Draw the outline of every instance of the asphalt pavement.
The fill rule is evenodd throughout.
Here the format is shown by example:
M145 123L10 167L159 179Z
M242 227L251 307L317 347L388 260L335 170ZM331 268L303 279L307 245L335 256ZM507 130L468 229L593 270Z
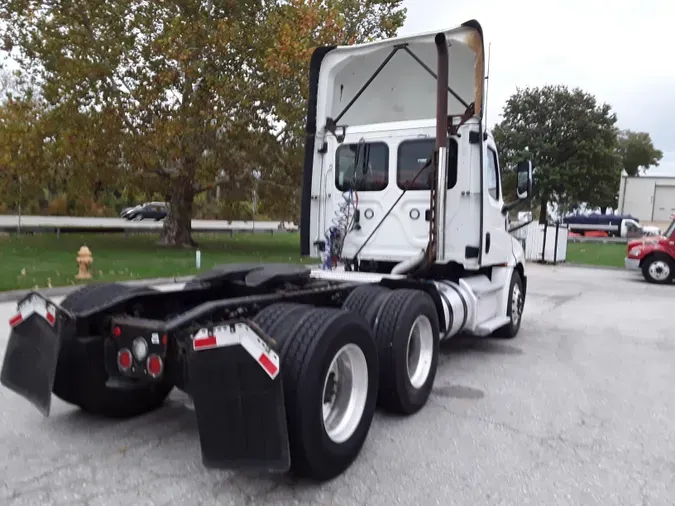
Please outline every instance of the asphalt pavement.
M0 503L10 505L179 505L393 505L647 505L675 505L675 332L675 286L648 286L638 274L623 271L530 265L528 297L521 334L512 341L463 340L444 348L434 391L428 405L419 414L405 419L377 414L361 456L343 476L320 486L289 478L207 470L202 465L193 411L185 407L185 395L175 392L162 410L130 421L97 420L54 398L52 416L44 419L34 407L5 388L0 388ZM0 305L0 354L4 354L12 303Z

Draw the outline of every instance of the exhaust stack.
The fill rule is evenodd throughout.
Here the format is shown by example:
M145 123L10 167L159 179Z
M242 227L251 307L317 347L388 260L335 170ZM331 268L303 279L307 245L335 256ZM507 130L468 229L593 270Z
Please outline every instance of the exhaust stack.
M443 261L445 257L445 228L447 185L447 162L448 102L448 73L449 61L447 40L444 33L439 33L434 37L437 50L437 99L436 122L436 148L434 164L434 183L431 190L430 201L431 214L430 225L430 237L428 255L428 260L432 263L438 260Z

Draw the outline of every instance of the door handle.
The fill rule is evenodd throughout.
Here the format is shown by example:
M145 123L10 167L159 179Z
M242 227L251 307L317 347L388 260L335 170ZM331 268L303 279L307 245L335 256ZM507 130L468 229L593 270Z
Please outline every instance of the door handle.
M491 242L491 236L489 232L487 233L486 234L486 242L485 240L486 253L489 253Z

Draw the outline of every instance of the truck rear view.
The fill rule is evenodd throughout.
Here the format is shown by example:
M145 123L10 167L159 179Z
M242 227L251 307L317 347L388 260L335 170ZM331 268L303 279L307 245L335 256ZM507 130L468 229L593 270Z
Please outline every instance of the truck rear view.
M169 292L117 284L90 285L70 294L59 306L34 292L19 302L3 365L1 383L30 401L46 416L50 411L52 395L91 413L112 417L133 417L160 407L174 387L193 398L204 465L217 468L255 468L281 472L289 470L321 481L342 474L358 456L367 437L376 407L406 417L425 407L437 373L440 343L462 333L482 337L514 338L520 331L527 289L523 248L507 231L507 211L532 197L532 164L525 159L517 166L517 199L507 204L501 189L501 170L494 141L482 124L484 65L482 29L475 20L453 29L357 46L317 49L311 61L307 143L304 170L301 233L302 253L324 259L323 270L294 265L233 264L221 266L196 277L180 290Z

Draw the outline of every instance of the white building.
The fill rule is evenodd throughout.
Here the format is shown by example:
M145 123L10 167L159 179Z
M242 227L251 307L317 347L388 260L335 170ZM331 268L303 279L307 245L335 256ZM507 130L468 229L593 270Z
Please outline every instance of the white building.
M644 222L666 223L671 221L671 217L675 212L675 177L661 176L651 176L629 177L624 171L621 178L618 205L618 214L629 214Z

